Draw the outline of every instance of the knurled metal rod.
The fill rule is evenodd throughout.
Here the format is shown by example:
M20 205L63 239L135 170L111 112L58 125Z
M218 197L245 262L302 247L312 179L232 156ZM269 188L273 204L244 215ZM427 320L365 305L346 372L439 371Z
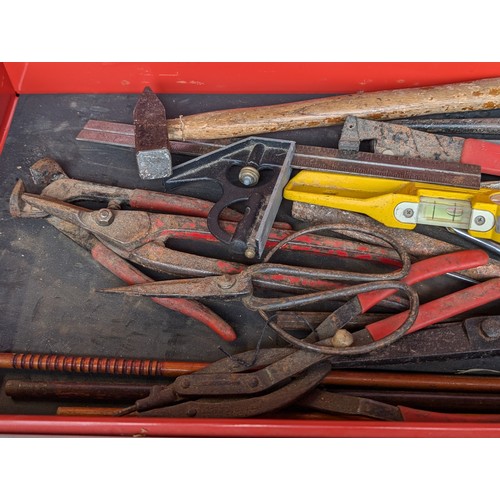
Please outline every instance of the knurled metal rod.
M130 359L107 357L77 356L68 356L56 354L10 353L0 353L0 369L9 369L35 371L80 373L89 374L102 374L124 376L141 376L174 377L191 373L206 367L210 363L202 362L178 361L167 361L144 359ZM460 375L428 374L395 372L333 370L321 382L327 385L422 390L474 392L500 392L500 377Z

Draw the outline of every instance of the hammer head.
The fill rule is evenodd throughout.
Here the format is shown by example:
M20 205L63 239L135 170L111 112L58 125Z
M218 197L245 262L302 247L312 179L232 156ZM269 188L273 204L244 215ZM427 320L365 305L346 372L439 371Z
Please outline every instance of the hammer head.
M168 136L166 113L164 106L154 92L148 87L146 87L140 97L134 110L134 124L136 155L137 162L139 170L139 176L143 179L154 179L170 177L172 174L172 161Z

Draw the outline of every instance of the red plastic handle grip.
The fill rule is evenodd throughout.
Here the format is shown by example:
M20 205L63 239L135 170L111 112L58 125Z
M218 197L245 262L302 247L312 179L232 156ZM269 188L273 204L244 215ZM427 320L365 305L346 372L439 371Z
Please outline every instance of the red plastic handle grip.
M460 162L479 165L482 173L500 176L500 145L485 141L476 139L465 139L463 146Z
M142 210L151 210L164 213L197 217L203 218L207 217L214 204L213 202L203 200L174 194L142 190L136 189L133 193L129 201L130 207ZM221 220L237 222L241 220L243 215L231 209L226 208L221 213ZM288 223L275 221L272 227L276 229L291 230L292 226Z
M175 311L197 320L207 326L223 339L230 342L236 340L236 334L233 328L221 318L207 307L200 303L193 300L174 298L159 298L153 297L152 300L165 308ZM101 243L97 243L92 249L92 255L94 259L126 283L130 285L144 283L153 280L132 266Z
M402 281L407 284L410 285L423 281L427 279L448 273L468 269L487 264L489 259L488 254L482 250L465 250L428 258L413 264L408 274ZM363 312L365 312L382 300L394 293L394 290L387 289L378 291L364 293L359 295L358 299L362 307Z
M402 406L398 406L404 421L415 422L458 422L495 423L500 422L500 414L460 414L435 412L410 408Z
M411 333L470 310L500 299L500 278L495 278L449 295L440 298L420 306L419 312L416 321L407 333ZM379 340L385 337L391 333L403 323L407 316L407 311L395 315L371 324L366 327L374 340Z

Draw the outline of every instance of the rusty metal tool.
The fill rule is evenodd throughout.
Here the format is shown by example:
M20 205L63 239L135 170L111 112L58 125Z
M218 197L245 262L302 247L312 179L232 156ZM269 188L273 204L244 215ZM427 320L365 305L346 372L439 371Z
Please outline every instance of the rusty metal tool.
M353 397L336 399L325 398L321 391L298 397L300 390L296 390L294 383L300 375L305 373L308 380L311 376L311 369L316 366L320 370L333 361L328 355L289 348L280 348L246 352L233 358L227 358L211 364L195 373L178 377L168 386L154 386L147 397L136 401L134 405L119 411L117 415L138 415L152 417L246 417L258 415L284 407L292 401L299 405L310 406L317 405L317 409L342 413L359 412L361 407L370 412L366 416L377 416L388 420L397 419L401 420L401 416L413 418L427 418L432 420L433 416L411 411L401 413L393 407L388 413L389 407ZM318 346L326 344L331 338L316 342ZM384 412L377 413L377 408Z
M291 175L291 163L295 149L295 142L262 138L248 138L184 163L175 169L175 176L165 183L167 189L180 183L201 181L217 183L223 193L207 216L207 224L210 231L218 240L226 244L236 253L244 253L247 258L251 259L262 256L273 223L281 204L283 190ZM221 211L238 202L244 202L244 217L238 224L234 232L229 233L221 227L219 221Z
M140 210L148 210L165 213L188 216L206 218L214 206L212 202L196 198L169 193L140 189L129 189L121 187L107 185L70 178L54 159L46 157L35 162L30 168L30 173L36 185L43 188L41 195L72 203L77 202L110 203L123 208L127 207ZM229 208L223 210L219 216L221 220L236 222L240 221L244 215ZM290 224L283 222L275 221L273 228L278 229L292 229ZM36 217L37 213L34 209L31 216ZM43 213L38 211L38 216L44 217Z
M301 332L309 332L313 330L323 322L330 314L328 311L312 311L290 310L280 311L275 313L275 321L278 326L286 330ZM379 312L375 313L369 313L361 314L345 324L347 329L356 328L361 328L369 324L384 318L389 317L391 313L387 312ZM440 324L465 320L469 315L458 315L448 320L443 320ZM332 307L339 307L341 303L337 304L333 304Z
M462 247L413 231L402 229L386 227L381 223L363 214L329 207L300 202L293 202L291 212L293 217L301 221L305 221L314 225L321 224L345 224L368 227L372 228L373 235L381 229L395 239L411 255L419 259L462 250ZM480 281L493 278L500 277L500 262L491 258L486 265L471 269L460 271L452 274L468 279ZM341 233L346 236L354 236L359 240L364 241L364 234ZM384 246L384 241L379 243Z
M346 393L332 393L315 389L311 394L297 400L290 406L280 408L276 411L260 413L261 418L271 419L330 420L345 420L349 415L349 421L370 419L390 421L435 422L441 423L446 422L495 423L500 421L499 414L495 413L486 414L473 404L479 400L478 395L471 398L450 397L444 400L449 405L443 409L437 408L431 412L421 408L407 407L408 403L401 405L398 400L413 402L433 401L427 394L422 394L420 398L408 396L408 393L396 394L386 397L371 397L370 393L364 396ZM114 416L121 408L99 407L84 407L60 406L57 410L57 415L66 416ZM498 409L497 398L486 398L490 412ZM221 408L219 412L212 411L211 417L231 417L232 415ZM469 413L457 413L457 410L461 412L468 411Z
M384 348L362 355L352 357L340 356L331 356L330 361L336 369L373 369L397 364L414 363L423 363L431 361L441 361L453 359L463 360L495 356L500 353L500 316L479 316L445 324L432 325L422 328Z
M369 151L388 155L430 158L437 160L465 163L479 165L482 173L500 176L500 145L477 139L465 139L458 137L451 137L419 131L403 125L363 119L355 116L349 116L345 121L339 141L339 149L346 151L358 152L363 144L369 143Z
M59 164L51 158L44 158L34 163L30 168L31 175L37 185L43 187L42 196L72 203L79 202L103 203L108 207L137 209L193 217L191 231L183 231L179 228L173 227L171 237L175 239L197 239L207 241L215 241L209 233L205 219L214 206L212 202L190 197L140 189L129 189L83 181L69 178ZM284 250L318 253L325 255L339 255L367 260L372 260L391 265L398 265L398 258L396 252L371 245L356 246L345 240L322 236L310 235L307 237L298 239L286 246ZM15 216L26 217L47 217L44 212L28 204L22 202L22 193L18 192L22 183L18 183L18 189L14 189L11 201L11 211ZM275 222L267 243L270 248L277 242L290 235L291 225L284 222ZM230 222L240 222L243 215L228 208L220 212L220 219ZM234 231L234 225L229 224L225 229Z
M426 87L370 92L335 96L282 104L208 112L167 120L169 139L174 140L211 139L250 136L278 131L320 127L342 123L348 115L355 115L366 118L385 120L440 113L447 113L500 108L500 79L492 78L474 81Z
M18 217L39 217L41 213L77 226L90 233L116 254L135 263L157 271L175 275L194 276L202 276L238 273L247 268L245 264L202 256L168 248L165 244L170 238L195 240L216 241L209 233L204 219L166 214L156 214L139 211L120 210L108 208L94 211L42 196L24 193L24 184L19 180L11 195L10 205L11 215ZM375 245L358 244L356 242L315 235L305 235L291 242L286 242L280 245L288 250L309 252L315 254L347 257L363 260L369 259L396 267L400 265L400 257L396 251ZM341 286L333 282L305 276L291 276L275 273L267 276L256 277L256 282L262 287L294 292L308 290L326 290ZM277 230L271 233L270 248L276 248L279 243L284 241L293 233L289 231ZM402 302L393 298L393 305L400 306ZM226 227L231 227L228 221Z
M179 378L166 388L159 386L153 387L149 396L139 400L132 406L116 412L114 416L137 415L152 417L183 417L212 418L210 417L246 418L264 414L285 408L310 391L319 384L330 368L329 362L319 362L305 367L297 373L293 371L287 373L285 379L287 383L276 388L283 378L278 371L270 384L265 384L274 387L271 392L259 390L259 375L270 375L270 371L265 374L232 373L228 376L236 381L229 387L223 388L222 383L229 379L225 373L207 373L211 367L204 369L200 382L204 387L198 386L196 377L193 386L191 381L183 380L177 385ZM184 389L177 390L181 386L185 388L188 384L191 388L188 395ZM232 397L213 397L220 396L217 389L222 389L222 395ZM220 377L221 385L214 381ZM252 376L248 381L243 377ZM194 401L188 398L195 396ZM243 378L238 379L237 374Z
M51 380L37 381L21 379L8 379L4 385L5 395L17 401L40 401L103 402L107 404L117 402L130 402L147 397L152 387L153 383L95 382L65 381ZM328 391L332 393L367 398L394 405L403 405L433 411L483 413L494 412L500 412L500 396L496 394L490 394L482 392L456 392L401 390L390 389L386 390L358 387L335 387L329 386ZM121 408L110 408L109 416L117 412ZM92 408L87 406L79 409L79 413ZM65 415L71 407L64 406ZM300 407L300 399L296 404Z
M81 227L53 216L48 216L45 220L76 243L90 252L93 259L128 284L139 284L153 280L133 266L126 260L118 255L107 247L88 231ZM199 321L207 326L226 341L232 341L236 339L236 333L230 325L206 306L194 300L152 298L154 302L168 309L173 310ZM15 216L24 217L23 209L26 205L22 201L24 186L22 181L18 181L11 197L10 206Z
M321 340L324 331L327 336L341 330L353 317L366 311L380 300L398 289L407 293L412 305L408 312L399 313L365 326L361 331L341 333L345 343L342 347L319 347L295 337L281 328L264 313L291 305L309 303L319 299L317 293L312 300L301 298L294 300L258 299L249 294L249 282L241 279L222 283L227 286L225 290L216 281L201 284L200 280L178 280L171 282L160 282L111 290L112 292L152 296L215 297L248 295L243 299L247 307L258 310L281 337L293 345L302 349L333 355L340 354L345 355L364 354L394 342L404 335L414 332L447 319L500 299L500 279L494 279L439 298L416 307L414 299L405 287L395 286L391 293L391 282L395 285L399 282L387 281L381 287L362 285L354 286L344 292L351 292L351 299L329 316L315 332ZM485 252L478 250L472 250L428 259L414 264L411 271L402 281L408 285L443 274L449 270L465 268L483 264L488 258ZM337 298L342 293L341 289L337 294L329 292L322 297Z
M476 414L493 413L500 413L500 397L496 394L488 394L480 392L475 393L445 392L440 391L428 392L410 390L406 391L396 390L379 390L356 388L351 389L347 388L339 388L329 392L372 399L377 401L394 405L401 405L424 410L453 413L472 413Z
M127 408L119 410L115 415L126 416L212 418L232 418L257 416L286 407L291 404L331 413L358 415L384 420L453 421L500 421L500 415L482 415L445 414L386 404L364 398L337 394L318 389L303 390L305 385L313 386L314 366L318 371L325 370L328 363L323 356L289 349L267 349L258 353L256 362L254 352L243 353L236 359L227 359L216 362L191 375L180 376L170 385L153 387L149 395ZM298 380L302 380L303 384L297 387Z
M478 189L480 185L480 167L476 165L470 165L457 162L447 162L428 159L397 157L365 152L347 153L337 149L296 144L291 163L292 169L326 172L349 173L355 175L367 175L375 177L410 180L466 187L473 189ZM90 120L78 135L77 140L124 146L133 148L132 126L110 122ZM171 141L172 152L189 156L199 156L217 152L234 143L226 141L181 142ZM175 178L190 175L185 163L174 167Z
M172 159L169 146L166 112L162 103L156 94L152 91L150 87L146 87L140 96L133 113L135 134L135 142L136 156L139 174L142 179L155 179L169 177L172 173Z
M458 413L479 414L500 412L500 399L497 395L474 394L452 394L441 392L436 394L419 392L384 391L362 390L335 390L335 394L359 397L393 405L397 405L435 412ZM269 414L261 415L262 418L272 419L276 418L280 419L321 420L345 420L346 417L341 414L329 413L307 408L307 400L301 408L300 400L290 406ZM65 416L113 416L121 407L74 406L65 406L57 407L56 415ZM358 419L366 420L366 416L349 415L349 420Z
M500 299L500 279L497 278L475 285L428 302L418 308L418 313L403 335L409 334L455 316ZM348 340L349 346L344 353L364 354L373 351L373 346L389 345L393 341L394 333L406 327L408 320L413 317L414 312L411 308L408 312L399 313L367 325L361 330L344 335ZM332 331L337 331L352 317L353 309L360 309L357 296L353 304L352 300L343 305L322 322L316 330L316 336L321 339ZM274 330L285 340L297 347L308 350L334 355L342 352L335 348L319 347L297 338L271 322L270 323ZM372 300L385 297L387 290L377 291L361 296L361 313ZM409 274L404 280L411 283L419 277L420 269L413 276ZM368 303L363 302L368 297Z
M410 312L397 315L398 327L395 331L386 325L392 321L392 317L369 326L356 334L359 345L352 347L321 349L330 354L357 354L364 353L396 340L407 332L417 330L413 325L418 314L420 324L426 317L426 326L461 312L460 308L468 308L481 305L482 296L479 288L474 288L478 297L469 291L471 302L467 305L457 300L450 298L448 306L440 309L430 302L425 306L424 313L418 313L418 299L408 285L452 271L484 264L489 257L482 251L465 251L421 261L407 268L408 259L402 254L403 267L400 273L391 273L384 275L360 275L349 273L336 274L323 270L322 278L327 277L327 272L336 279L359 281L366 281L364 285L356 285L324 294L319 293L291 298L279 299L260 299L253 296L252 281L252 273L275 269L271 264L262 264L250 267L244 272L236 276L232 276L187 280L177 280L106 290L116 293L148 296L242 298L244 304L251 309L258 310L262 315L266 311L274 311L299 305L310 304L321 300L352 297L347 303L334 312L326 322L329 326L329 330L334 332L340 329L354 317L367 311L380 300L389 296L397 289L406 293L411 303ZM307 349L311 344L299 340L282 329L266 317L278 334L294 345ZM378 335L376 342L366 342L375 327ZM294 273L309 272L311 270L298 269ZM400 315L404 315L405 323L399 323ZM295 234L299 235L312 231L307 229ZM340 226L318 226L333 229ZM282 272L293 272L288 269L280 268ZM397 244L391 241L394 247L400 251ZM391 292L391 283L397 284ZM395 282L394 279L402 279L404 282ZM493 279L488 288L494 286Z
M420 307L416 320L406 333L409 334L459 314L469 311L486 304L489 304L500 299L500 279L497 278L469 287L465 289L428 302ZM394 315L389 318L385 318L366 326L357 336L355 340L361 343L366 342L380 341L387 336L390 331L407 320L409 313L404 312Z
M438 324L417 331L382 349L377 350L365 355L360 355L352 357L339 356L330 358L335 368L369 368L408 363L423 363L429 361L441 361L451 359L457 359L464 360L498 355L500 344L500 317L494 316L465 317L455 316L448 322L442 321ZM328 317L328 313L309 313L316 316L315 321L300 321L300 317L304 314L308 317L308 313L294 313L295 317L287 318L285 322L278 316L276 322L279 327L286 330L308 332L314 331ZM390 315L367 315L362 323L358 324L353 323L345 326L350 331L355 331ZM280 314L286 315L286 311Z
M411 308L406 312L396 314L367 325L363 329L350 333L346 331L343 335L347 346L340 350L336 347L317 347L297 338L281 328L261 312L276 332L284 339L296 347L332 355L339 354L365 354L379 347L389 345L403 336L435 324L494 301L500 298L499 279L493 279L420 305L416 312ZM409 273L403 280L406 284L414 284L434 276L438 276L449 270L471 267L488 258L485 252L469 254L476 251L463 251L421 261L413 265ZM378 301L391 293L387 288L367 293L362 293L354 297L339 308L323 321L315 331L317 338L321 339L341 329L355 316L366 311Z
M331 367L325 356L292 349L275 348L241 353L237 359L226 358L211 364L195 373L178 377L168 386L153 386L149 395L145 398L136 401L134 405L121 410L116 414L121 416L139 414L143 416L160 417L212 417L219 416L244 417L255 416L282 408L295 401L319 384Z
M385 403L371 399L335 393L319 389L315 389L296 402L299 406L324 412L342 415L351 415L367 417L377 420L390 421L431 422L500 422L500 413L494 414L480 414L447 413L424 410L398 405Z
M436 134L450 134L465 137L480 135L495 136L500 136L500 118L412 118L406 119L393 120L389 123L394 123L406 126L414 129ZM487 141L494 143L496 141Z

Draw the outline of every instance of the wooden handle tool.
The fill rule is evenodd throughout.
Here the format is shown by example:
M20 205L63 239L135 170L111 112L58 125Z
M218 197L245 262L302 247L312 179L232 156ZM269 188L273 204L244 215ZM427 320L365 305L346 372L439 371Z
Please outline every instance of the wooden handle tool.
M341 95L282 104L215 111L180 117L167 121L168 135L171 140L213 139L248 136L280 131L328 126L341 123L350 115L378 120L398 119L431 114L474 111L500 108L500 78L491 78L476 81L435 86Z

